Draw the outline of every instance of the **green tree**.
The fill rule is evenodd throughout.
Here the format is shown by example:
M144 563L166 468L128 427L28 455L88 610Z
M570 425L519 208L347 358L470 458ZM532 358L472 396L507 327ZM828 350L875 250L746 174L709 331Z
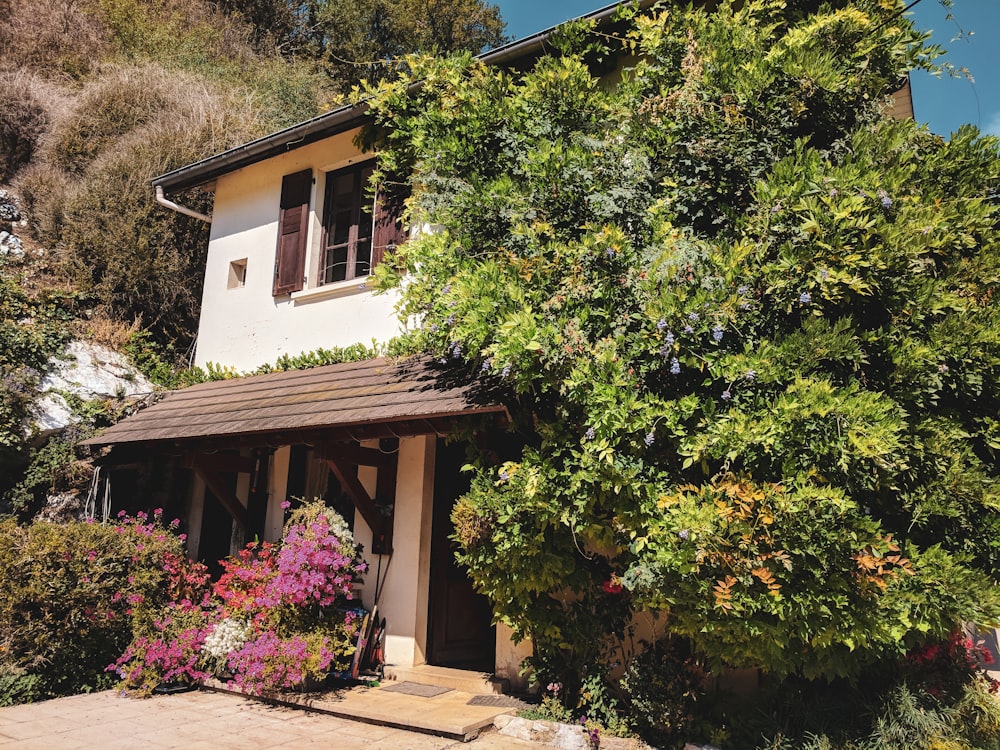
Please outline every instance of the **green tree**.
M448 53L465 50L476 53L506 41L503 32L505 26L498 7L481 0L308 0L296 9L297 26L289 33L288 47L321 60L337 85L346 90L364 80L377 80L398 75L402 56L411 52Z
M460 556L502 620L536 643L536 667L575 686L602 669L602 635L622 636L631 611L663 609L668 630L689 638L713 664L761 668L776 675L847 676L970 621L996 622L1000 609L994 578L1000 542L1000 420L1000 245L997 240L998 141L966 127L946 142L911 121L897 122L885 115L886 98L910 68L931 65L937 53L909 23L898 0L817 2L720 2L712 10L658 6L643 14L623 9L619 33L593 33L585 22L570 24L554 40L559 51L522 73L485 67L468 57L411 61L418 90L407 80L380 87L373 100L382 179L411 183L410 222L441 227L401 247L398 264L379 267L381 283L393 286L405 272L400 313L422 320L421 344L466 378L486 378L507 391L520 447L502 463L480 456L469 492L453 510ZM620 74L604 75L616 58L630 61Z

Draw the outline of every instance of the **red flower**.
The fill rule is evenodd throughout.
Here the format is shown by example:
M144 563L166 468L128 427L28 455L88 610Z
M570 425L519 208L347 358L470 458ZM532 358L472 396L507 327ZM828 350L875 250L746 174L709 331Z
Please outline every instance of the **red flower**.
M622 592L623 588L620 577L613 575L610 579L602 583L601 586L602 591L609 594L619 594Z

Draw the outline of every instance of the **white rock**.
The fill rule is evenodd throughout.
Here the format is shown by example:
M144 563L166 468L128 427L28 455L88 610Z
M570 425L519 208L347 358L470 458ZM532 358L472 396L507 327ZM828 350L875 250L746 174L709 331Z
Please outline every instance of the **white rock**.
M494 723L499 734L534 743L547 745L562 750L590 750L590 745L589 739L582 727L546 721L534 720L511 716L497 717Z
M12 255L18 257L23 257L25 253L22 242L20 238L5 231L0 231L0 255Z
M71 394L85 401L101 398L135 397L153 392L157 387L131 366L123 356L101 345L79 341L71 341L61 355L50 360L48 371L39 384L40 397L32 407L29 430L40 437L62 429L76 421L63 393Z

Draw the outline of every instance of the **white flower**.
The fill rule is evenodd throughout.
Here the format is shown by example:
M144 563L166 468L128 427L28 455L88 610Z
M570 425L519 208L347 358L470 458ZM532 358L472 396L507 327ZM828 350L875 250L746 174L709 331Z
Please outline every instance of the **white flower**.
M218 660L224 659L231 653L242 647L246 643L249 624L245 621L232 618L226 618L217 623L202 645L202 652L211 657Z

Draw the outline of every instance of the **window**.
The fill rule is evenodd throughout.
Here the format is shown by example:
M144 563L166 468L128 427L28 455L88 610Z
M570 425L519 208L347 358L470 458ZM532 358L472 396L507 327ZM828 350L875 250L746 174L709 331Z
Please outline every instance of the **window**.
M405 195L403 191L379 190L377 200L373 200L368 187L374 167L374 160L327 173L322 232L318 259L312 267L318 267L316 286L366 277L383 258L386 251L391 251L406 238L399 218ZM278 296L300 291L304 288L311 197L313 180L312 171L307 169L284 177L282 181L278 241L275 265L273 295ZM236 271L230 268L230 284Z
M390 251L404 239L401 223L398 219L402 201L380 190L376 201L371 198L367 188L375 165L371 161L329 173L327 177L324 213L322 251L319 264L318 285L327 284L367 276L382 260L386 250Z
M229 266L229 272L227 288L231 289L242 288L246 284L247 258L232 261Z
M372 266L373 201L364 194L373 169L373 163L369 162L329 173L327 179L323 245L319 273L319 284L325 284L369 275Z

